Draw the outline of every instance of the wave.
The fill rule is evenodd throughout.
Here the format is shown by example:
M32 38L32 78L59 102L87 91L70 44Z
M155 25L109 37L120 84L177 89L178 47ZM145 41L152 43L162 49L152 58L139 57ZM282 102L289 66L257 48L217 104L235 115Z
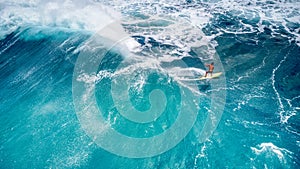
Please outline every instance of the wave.
M170 0L139 2L133 0L99 1L44 1L40 0L26 1L13 0L0 2L0 45L1 95L0 102L3 127L3 133L4 160L11 162L3 167L14 168L36 161L35 168L52 167L83 167L96 168L103 157L117 163L103 162L105 168L115 168L124 163L129 164L124 168L134 168L137 160L147 166L149 162L154 167L158 162L167 167L179 166L201 168L212 167L230 167L232 163L251 167L269 162L264 167L270 166L275 161L280 167L284 164L298 166L296 151L299 147L298 134L299 91L297 87L299 74L297 67L299 52L299 1L256 0L252 1L198 0L174 1ZM149 108L151 100L171 100L175 108L180 96L171 94L177 92L178 87L186 89L181 96L188 97L193 94L196 99L187 101L185 105L197 105L199 101L203 107L199 112L194 127L184 140L173 149L156 157L130 161L110 154L99 149L95 144L95 137L88 138L82 130L75 115L72 94L72 77L79 56L86 52L92 54L83 57L79 68L83 67L88 70L96 67L90 66L84 67L87 62L95 64L93 59L98 59L91 52L102 50L106 54L99 69L93 72L86 72L82 69L77 69L78 77L74 79L77 83L85 85L83 90L76 90L83 93L83 103L90 105L88 98L96 90L97 104L101 105L107 122L102 125L92 125L91 130L96 133L100 131L104 133L113 128L132 137L145 138L162 133L167 129L172 127L177 115L170 109L160 125L143 125L139 129L134 123L129 123L128 127L122 127L125 120L115 114L116 105L110 104L116 99L123 101L125 96L132 100L137 109ZM215 111L220 103L212 104L206 98L211 92L228 91L226 108L221 125L207 142L203 137L212 133L202 131L205 121L204 116L208 115L212 120L211 128L215 127L219 122ZM215 82L199 82L196 78L205 73L204 63L216 60L216 71L226 72L228 87L222 86L218 78ZM165 86L166 98L155 89L152 96L149 86L158 88L162 86L152 85L148 82L160 81ZM131 83L129 96L122 93L123 82ZM94 35L102 45L89 45ZM90 118L84 122L88 125L97 123L97 119ZM14 139L27 146L14 148L15 143ZM120 104L118 108L128 109L129 104ZM260 140L255 147L250 140ZM286 137L291 138L288 143L281 141ZM117 89L109 97L110 88ZM27 159L23 153L34 154ZM218 100L219 95L212 95L213 99ZM274 143L265 143L266 139L274 141ZM15 167L12 161L19 158ZM90 88L91 84L95 84L96 88ZM278 129L278 124L285 127ZM17 154L12 157L6 154ZM26 139L33 136L34 140ZM214 83L215 89L210 87ZM222 63L226 66L223 70Z

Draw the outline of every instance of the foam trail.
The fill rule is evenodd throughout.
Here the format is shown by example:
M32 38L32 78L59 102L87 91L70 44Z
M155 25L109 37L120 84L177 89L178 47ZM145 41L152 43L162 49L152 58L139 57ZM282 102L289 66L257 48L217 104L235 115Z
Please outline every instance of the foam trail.
M205 70L204 70L197 68L193 67L183 68L179 67L176 67L168 69L168 73L173 76L175 77L182 78L188 77L190 76L195 77L205 74Z
M148 69L151 70L151 69L166 74L176 81L177 83L193 92L194 93L201 95L201 94L198 90L196 85L194 84L187 83L186 79L194 78L198 76L200 74L202 74L206 71L196 68L180 68L182 67L166 68L161 66L161 62L157 59L156 58L142 57L134 55L129 56L131 57L126 57L124 61L122 62L125 62L125 66L121 67L114 72L113 73L106 70L99 71L97 74L92 74L90 75L83 73L77 78L77 81L81 81L90 84L96 83L104 78L109 78L114 79L114 78L126 76L131 77L132 73L139 71ZM141 90L142 86L143 85L138 85ZM141 81L137 81L138 84ZM131 63L128 65L126 64ZM191 77L189 78L186 77Z
M293 115L292 114L290 115L284 115L284 114L286 111L280 95L275 86L275 82L276 82L275 78L276 74L276 71L281 67L282 63L286 61L287 57L288 56L290 51L289 51L279 63L277 66L277 67L274 68L272 72L272 78L271 76L272 82L272 87L277 97L277 98L279 105L280 122L283 123L287 123L289 118Z

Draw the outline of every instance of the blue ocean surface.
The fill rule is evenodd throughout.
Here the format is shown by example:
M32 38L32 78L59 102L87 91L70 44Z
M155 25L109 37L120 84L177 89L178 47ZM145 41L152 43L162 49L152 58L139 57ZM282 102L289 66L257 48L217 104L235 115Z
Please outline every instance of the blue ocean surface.
M101 1L37 1L0 1L0 169L21 168L98 168L102 169L165 168L199 169L210 168L300 168L300 2L296 0L283 1L269 0L240 1L236 0L186 0L174 1L170 0L139 2L131 0ZM223 72L221 77L208 80L198 80L207 70L206 65L213 62L215 66L214 72Z

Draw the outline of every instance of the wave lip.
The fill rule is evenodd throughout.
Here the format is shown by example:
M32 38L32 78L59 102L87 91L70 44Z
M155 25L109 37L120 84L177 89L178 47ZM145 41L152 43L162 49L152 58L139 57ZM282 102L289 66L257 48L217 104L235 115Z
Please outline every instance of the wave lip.
M115 18L119 18L120 14L116 12L113 12L103 5L99 3L91 1L65 1L62 3L59 1L50 1L52 2L44 1L26 1L22 2L16 1L6 1L1 3L2 8L0 10L0 34L2 37L16 30L17 28L27 26L25 25L34 26L41 26L58 27L71 29L76 30L81 30L90 31L94 32L115 20Z

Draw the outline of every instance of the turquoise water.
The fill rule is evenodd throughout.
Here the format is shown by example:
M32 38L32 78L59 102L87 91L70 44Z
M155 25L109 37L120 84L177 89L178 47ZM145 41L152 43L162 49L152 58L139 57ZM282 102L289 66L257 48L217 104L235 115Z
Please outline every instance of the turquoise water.
M299 23L299 2L257 1L245 2L205 1L159 2L137 3L132 1L98 2L94 1L66 3L60 4L38 1L33 3L1 2L0 79L0 121L1 125L0 168L172 168L299 168L300 164L299 148L300 144L299 129L300 70ZM220 78L207 81L195 80L205 72L205 63L215 62L217 72L224 72ZM120 22L116 22L116 17L122 18Z

